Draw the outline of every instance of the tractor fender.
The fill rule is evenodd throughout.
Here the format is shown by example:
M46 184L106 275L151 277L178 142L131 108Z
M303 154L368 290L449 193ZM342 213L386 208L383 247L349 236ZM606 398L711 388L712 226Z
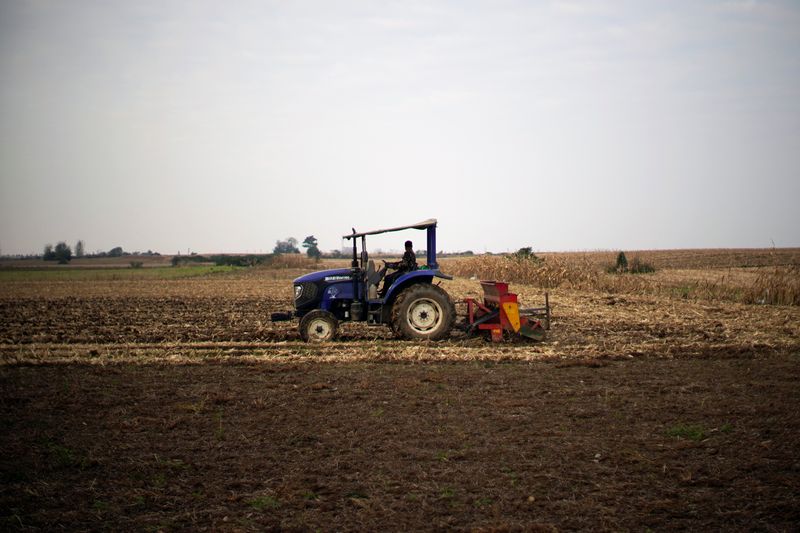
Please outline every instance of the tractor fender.
M437 271L433 270L415 270L407 273L399 277L387 293L384 299L383 310L383 322L386 323L391 319L391 310L393 303L397 296L407 288L412 285L420 283L431 283Z
M394 298L398 294L407 287L415 283L431 283L436 271L430 270L417 270L406 273L399 277L386 294L384 301L388 302Z

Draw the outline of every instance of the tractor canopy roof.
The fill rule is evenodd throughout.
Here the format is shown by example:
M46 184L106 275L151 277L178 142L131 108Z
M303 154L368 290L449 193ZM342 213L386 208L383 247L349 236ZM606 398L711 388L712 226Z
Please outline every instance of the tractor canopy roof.
M414 224L404 226L361 232L356 232L354 228L353 233L343 236L343 238L348 239L369 235L381 234L384 233L400 231L408 229L413 229L424 230L430 227L436 226L438 220L434 219L430 219Z

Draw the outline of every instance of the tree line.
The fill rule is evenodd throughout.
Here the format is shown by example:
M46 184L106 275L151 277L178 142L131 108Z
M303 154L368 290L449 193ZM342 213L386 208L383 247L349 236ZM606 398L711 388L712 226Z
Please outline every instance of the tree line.
M85 244L84 240L78 240L74 248L74 253L72 247L64 241L60 241L54 246L48 242L44 247L42 259L46 261L56 261L61 264L66 264L74 258L109 257L119 257L132 255L139 256L160 256L159 252L126 252L120 245L107 251L103 251L87 254L85 250ZM295 237L289 237L284 240L278 240L273 250L273 254L298 254L302 252L298 246L304 248L307 256L318 260L325 255L336 258L341 257L343 253L339 250L333 250L328 254L324 254L320 251L317 238L312 235L308 235L301 244ZM257 256L254 255L243 260L253 261ZM191 254L189 261L196 259L196 254ZM224 256L214 256L215 260Z
M299 241L293 237L289 237L285 240L278 240L273 250L273 253L278 254L299 254L300 250L297 246ZM301 246L306 249L306 254L313 259L320 259L323 255L318 246L318 239L311 235L305 238ZM335 256L341 256L341 251L335 251L330 255Z
M115 257L132 256L160 256L161 254L148 250L145 252L126 252L122 247L118 246L106 251L100 251L93 253L85 253L85 244L83 240L78 240L76 244L74 254L70 245L63 241L58 242L55 246L49 243L45 245L41 258L46 261L56 261L60 264L66 264L73 258Z

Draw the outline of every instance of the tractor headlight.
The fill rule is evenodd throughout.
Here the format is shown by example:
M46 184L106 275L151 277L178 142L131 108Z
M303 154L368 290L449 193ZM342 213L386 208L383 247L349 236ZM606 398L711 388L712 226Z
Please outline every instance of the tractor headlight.
M295 291L295 298L296 300L300 298L302 296L303 290L303 286L301 285L295 285L294 289Z

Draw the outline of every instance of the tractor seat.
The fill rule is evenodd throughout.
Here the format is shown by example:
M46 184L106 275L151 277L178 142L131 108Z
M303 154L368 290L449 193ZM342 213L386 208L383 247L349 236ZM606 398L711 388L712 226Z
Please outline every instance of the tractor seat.
M371 258L368 262L366 276L367 274L367 283L370 285L378 285L383 277L383 270L376 270L374 262Z

